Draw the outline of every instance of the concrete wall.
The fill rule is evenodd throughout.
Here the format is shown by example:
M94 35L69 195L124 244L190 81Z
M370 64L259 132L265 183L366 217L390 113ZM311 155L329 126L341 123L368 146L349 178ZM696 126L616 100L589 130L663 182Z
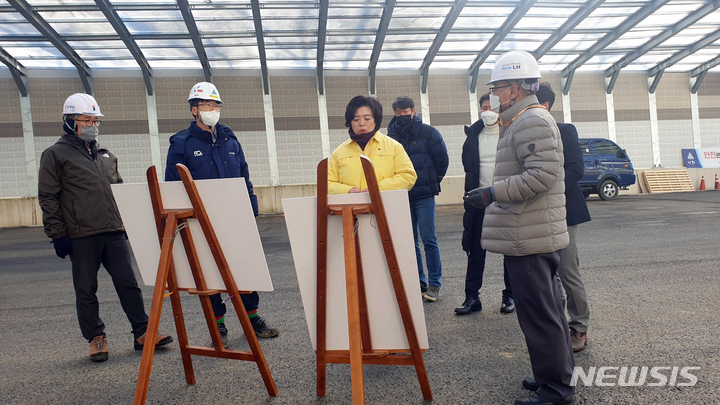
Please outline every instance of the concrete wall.
M348 138L344 117L346 103L354 96L368 93L368 80L365 75L325 77L326 116L318 98L316 76L270 76L270 94L275 132L273 137L268 136L262 84L259 76L216 77L215 82L224 101L221 122L233 128L244 148L253 183L260 189L271 184L271 166L277 164L280 189L271 192L261 199L264 213L278 211L277 196L295 192L296 184L314 184L316 163L323 158L322 117L327 116L330 152ZM63 101L70 94L83 91L79 78L29 78L29 95L35 162L26 156L23 136L21 99L12 79L0 79L0 123L5 131L0 131L0 197L35 197L37 187L28 175L28 167L36 166L43 150L54 143L61 134L61 112ZM141 77L107 78L95 78L96 97L105 116L99 141L118 155L121 172L126 182L142 182L146 168L152 164L149 114L146 94ZM391 105L396 96L407 95L414 99L418 113L426 112L426 119L443 134L450 156L449 176L463 176L460 153L465 137L463 126L471 124L470 94L467 90L468 76L460 74L434 74L429 77L427 98L421 96L419 76L409 74L384 75L377 76L377 96L384 107L383 132L392 117ZM651 168L654 162L647 85L647 79L644 74L621 73L613 92L616 134L617 142L627 150L637 169ZM660 161L662 167L682 166L680 149L694 147L688 74L666 73L662 79L656 93ZM581 137L609 137L604 81L601 74L577 73L569 95L571 121L575 124ZM155 99L160 142L160 157L163 167L171 135L189 126L192 119L186 100L188 91L202 77L155 77ZM720 148L720 73L709 73L698 93L700 141L703 148ZM561 123L564 116L559 73L548 73L544 77L554 88L558 97L551 113ZM480 73L477 90L478 96L486 92L489 75ZM440 201L454 201L448 197L453 179L447 178ZM462 195L461 189L451 194ZM277 151L273 159L269 151ZM7 224L15 220L3 219Z

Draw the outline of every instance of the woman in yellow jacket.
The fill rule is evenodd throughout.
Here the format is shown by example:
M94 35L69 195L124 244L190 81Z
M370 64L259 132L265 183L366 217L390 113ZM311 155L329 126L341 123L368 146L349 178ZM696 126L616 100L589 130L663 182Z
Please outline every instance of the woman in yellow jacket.
M411 190L417 178L413 165L403 146L399 143L378 131L382 121L382 107L378 100L373 97L357 96L348 103L345 114L346 124L349 129L350 138L335 149L329 158L328 173L328 194L340 194L364 192L367 186L360 160L361 155L368 157L373 163L379 185L381 191L404 189Z

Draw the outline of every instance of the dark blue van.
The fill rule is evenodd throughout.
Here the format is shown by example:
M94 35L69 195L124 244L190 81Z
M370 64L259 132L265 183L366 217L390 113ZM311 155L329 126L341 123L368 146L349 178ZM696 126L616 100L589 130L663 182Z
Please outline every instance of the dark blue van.
M620 188L625 189L636 182L636 177L632 163L625 150L621 148L611 140L602 138L579 138L579 144L583 153L584 167L584 175L580 183L581 187L586 198L591 194L598 194L602 200L612 200L616 198Z

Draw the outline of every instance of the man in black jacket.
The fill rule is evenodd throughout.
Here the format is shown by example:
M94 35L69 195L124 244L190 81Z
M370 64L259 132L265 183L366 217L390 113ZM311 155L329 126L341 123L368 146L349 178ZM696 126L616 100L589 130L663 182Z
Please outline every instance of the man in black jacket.
M130 250L120 215L111 190L111 184L123 182L118 170L117 159L112 153L98 145L96 139L102 115L95 99L88 94L76 93L67 98L63 110L63 129L65 133L57 142L42 153L40 164L38 190L45 232L52 240L57 255L63 259L69 255L72 263L72 273L76 299L77 314L82 334L90 343L90 359L95 362L108 360L108 343L104 332L105 326L99 316L99 306L96 294L98 285L97 274L101 263L111 276L123 309L132 327L135 350L141 350L144 345L148 319L145 310L141 291L137 284L131 263ZM172 337L159 334L155 346L165 346L173 341Z
M466 139L462 148L462 161L465 173L465 192L492 184L495 161L495 157L499 135L498 114L490 109L489 92L480 97L481 119L469 127L465 126ZM465 302L454 310L457 315L465 315L482 310L482 306L479 294L483 281L486 259L486 252L481 245L481 237L485 210L477 208L464 201L462 246L468 257L465 285ZM514 313L515 307L507 267L503 261L503 271L505 287L502 293L501 313Z
M413 100L408 97L399 97L391 104L396 116L389 122L388 135L403 145L412 162L417 175L416 183L409 193L412 223L421 289L426 300L433 302L437 300L441 283L442 268L435 227L435 197L440 191L440 184L447 170L449 163L448 153L440 132L432 126L423 123L420 117L416 114ZM424 271L419 239L422 238L428 271L427 280Z
M569 322L573 352L579 352L585 348L587 339L587 332L589 325L589 309L587 296L582 277L579 270L578 250L576 241L577 225L591 220L587 205L579 183L583 176L584 170L583 155L579 145L577 129L571 124L565 123L558 123L564 149L565 193L566 198L567 226L570 239L569 246L561 251L561 261L558 272L567 297L567 310L570 317ZM541 83L537 95L538 100L549 112L555 100L555 94L548 83Z

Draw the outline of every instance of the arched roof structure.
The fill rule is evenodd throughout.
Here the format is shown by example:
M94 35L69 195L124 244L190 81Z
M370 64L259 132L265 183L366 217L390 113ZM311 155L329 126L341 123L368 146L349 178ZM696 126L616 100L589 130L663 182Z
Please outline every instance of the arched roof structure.
M566 95L576 71L604 72L607 93L611 92L620 71L643 71L653 78L651 93L664 72L689 72L695 79L693 91L697 91L706 73L720 65L720 0L397 0L144 0L0 0L0 60L8 66L22 94L27 95L27 74L35 69L76 69L86 92L93 93L93 72L102 69L141 69L148 95L154 94L153 72L168 69L201 69L207 81L212 81L214 70L240 69L260 72L267 93L268 72L273 69L300 69L317 71L319 93L323 94L323 76L326 71L365 71L369 78L370 93L374 93L376 71L417 71L424 92L431 71L447 70L467 72L470 91L475 91L479 71L491 69L498 55L512 49L528 50L539 59L542 71L560 71Z

